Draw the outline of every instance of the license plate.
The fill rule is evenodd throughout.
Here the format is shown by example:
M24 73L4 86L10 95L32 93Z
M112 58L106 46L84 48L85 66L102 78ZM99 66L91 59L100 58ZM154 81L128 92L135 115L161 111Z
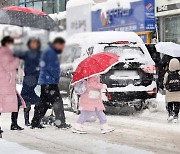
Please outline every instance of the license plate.
M137 71L133 70L124 70L120 71L114 71L114 74L109 77L112 79L140 79L140 76L139 76Z

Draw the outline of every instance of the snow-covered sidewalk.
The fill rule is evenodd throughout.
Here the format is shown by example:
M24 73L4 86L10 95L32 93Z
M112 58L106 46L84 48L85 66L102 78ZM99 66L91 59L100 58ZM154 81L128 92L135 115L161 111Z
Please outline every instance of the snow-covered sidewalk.
M10 142L3 139L0 139L0 153L3 154L44 154L41 152L37 152L39 151L29 149L22 146L16 143Z

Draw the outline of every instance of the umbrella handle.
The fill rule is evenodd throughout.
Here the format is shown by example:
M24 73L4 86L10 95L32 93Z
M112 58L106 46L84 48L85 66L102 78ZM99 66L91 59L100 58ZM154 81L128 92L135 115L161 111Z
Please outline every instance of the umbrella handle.
M112 98L110 94L106 88L106 93L108 100L111 100Z

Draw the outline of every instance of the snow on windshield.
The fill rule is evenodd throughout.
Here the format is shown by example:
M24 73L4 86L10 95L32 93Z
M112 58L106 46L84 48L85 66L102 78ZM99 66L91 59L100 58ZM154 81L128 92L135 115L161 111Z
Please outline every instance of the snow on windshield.
M124 57L128 55L131 55L131 57L135 57L139 56L141 57L145 56L145 55L141 49L142 48L136 47L131 47L126 45L124 46L109 46L105 47L104 51L114 53L121 57Z

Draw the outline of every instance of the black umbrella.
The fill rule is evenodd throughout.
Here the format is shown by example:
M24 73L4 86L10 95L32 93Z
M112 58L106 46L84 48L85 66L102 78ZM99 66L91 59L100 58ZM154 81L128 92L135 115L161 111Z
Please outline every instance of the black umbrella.
M17 25L15 26L25 27L29 27L43 29L50 31L60 31L60 29L59 27L53 19L46 14L44 12L29 8L16 6L9 6L11 7L6 7L2 9L0 9L0 24Z

